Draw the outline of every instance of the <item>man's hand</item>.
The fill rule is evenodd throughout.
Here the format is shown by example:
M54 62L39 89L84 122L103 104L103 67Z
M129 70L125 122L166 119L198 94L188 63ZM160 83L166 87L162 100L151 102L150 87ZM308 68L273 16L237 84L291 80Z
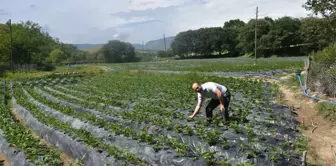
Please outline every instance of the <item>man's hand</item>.
M189 118L192 119L195 117L192 115L190 115Z
M225 107L224 106L223 104L220 104L220 108L221 112L223 112Z

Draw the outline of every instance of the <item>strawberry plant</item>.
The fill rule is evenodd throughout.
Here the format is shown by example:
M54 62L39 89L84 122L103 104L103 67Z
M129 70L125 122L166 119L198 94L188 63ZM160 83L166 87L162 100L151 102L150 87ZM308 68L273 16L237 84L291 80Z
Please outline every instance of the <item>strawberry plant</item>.
M152 147L155 152L168 149L173 150L181 157L187 158L189 155L194 160L202 156L200 152L195 152L192 147L199 143L202 147L202 152L208 163L216 165L225 165L230 164L223 154L231 153L237 146L239 156L245 156L254 161L258 161L262 153L252 145L256 144L262 147L274 146L276 131L289 132L294 130L282 130L283 123L292 123L288 116L285 108L277 107L274 101L276 96L274 88L260 80L241 79L232 77L221 77L198 74L163 74L138 71L136 72L120 71L109 73L105 73L81 80L70 85L71 79L59 78L50 78L50 80L36 79L22 86L29 86L33 83L36 89L25 88L32 97L42 103L64 114L104 129L112 135L123 136L134 140L138 143L145 144ZM222 124L222 119L219 115L219 108L214 109L213 124L209 124L203 110L193 119L187 119L195 107L197 96L190 86L195 81L202 82L211 81L226 85L231 90L232 96L229 111L231 121ZM241 66L239 70L263 70L267 67L271 68L282 68L288 64L281 62L269 62L264 66L252 66L248 64ZM94 135L89 135L90 139L85 141L89 144L97 146L96 150L101 150L100 140L94 139ZM177 67L186 71L197 66L202 70L205 64L196 64L188 65L187 63ZM289 154L293 152L293 147L284 145L279 148ZM274 160L282 160L278 153L268 152ZM236 64L229 64L225 70L236 70ZM48 100L55 98L70 103L56 103ZM122 153L118 154L111 148L110 155L115 155L122 159ZM167 64L159 67L170 69L177 66ZM213 154L211 149L215 149L220 151ZM158 67L154 65L146 67L154 69ZM281 119L281 125L273 124ZM54 127L65 128L62 124ZM77 106L84 107L79 111ZM108 120L113 116L113 122ZM79 138L75 133L73 138ZM270 63L275 66L269 67ZM289 124L288 129L293 127ZM244 163L246 166L251 163ZM261 160L271 160L267 158Z
M44 143L34 134L32 130L25 128L25 126L18 122L15 117L11 114L11 110L5 104L4 106L2 102L0 105L0 116L1 114L0 129L5 139L14 147L24 152L28 160L34 164L39 165L58 165L62 163L60 156L61 152L52 147L50 147ZM3 101L3 95L0 95L0 100ZM5 90L8 92L10 89Z

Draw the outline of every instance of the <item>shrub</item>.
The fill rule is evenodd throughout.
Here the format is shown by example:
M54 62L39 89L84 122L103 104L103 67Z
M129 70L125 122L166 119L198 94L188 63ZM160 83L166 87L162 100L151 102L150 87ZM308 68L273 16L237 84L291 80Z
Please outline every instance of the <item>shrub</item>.
M327 47L321 51L315 52L317 53L313 52L312 55L313 61L312 61L310 66L308 78L309 78L308 83L309 88L314 91L319 91L317 92L325 93L329 96L336 96L336 44L332 44Z
M314 51L312 54L312 56L313 60L319 63L324 63L325 65L329 65L329 66L335 63L336 61L336 43L332 43L334 44L331 44L327 47L322 50L315 53Z
M319 111L319 113L327 119L331 120L332 121L336 121L336 105L333 105L329 103L325 102L319 102L317 105L317 107Z

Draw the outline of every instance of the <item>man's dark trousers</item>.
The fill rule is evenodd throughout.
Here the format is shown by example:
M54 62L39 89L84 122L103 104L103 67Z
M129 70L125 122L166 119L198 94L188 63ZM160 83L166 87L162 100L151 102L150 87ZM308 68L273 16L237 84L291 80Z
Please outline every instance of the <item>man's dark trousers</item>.
M221 112L221 115L227 123L228 119L229 121L229 115L228 111L229 105L231 99L231 95L228 88L227 90L223 95L223 102L225 109L224 108L224 112L225 113ZM211 123L212 121L213 114L213 110L219 105L220 105L219 99L211 99L209 103L206 108L206 117L208 118L208 122ZM224 113L224 118L223 116Z

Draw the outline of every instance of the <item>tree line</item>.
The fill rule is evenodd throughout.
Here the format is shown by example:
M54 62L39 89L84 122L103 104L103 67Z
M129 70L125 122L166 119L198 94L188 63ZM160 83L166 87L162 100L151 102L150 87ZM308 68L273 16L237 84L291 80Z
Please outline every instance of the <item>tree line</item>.
M273 19L268 17L256 20L252 19L245 23L238 19L231 20L226 22L220 27L211 27L185 31L179 33L171 44L171 50L158 52L153 56L164 57L168 57L176 55L181 57L198 56L205 56L210 57L214 55L237 56L248 54L253 55L255 43L255 25L257 25L257 55L266 57L274 54L279 55L293 55L306 54L312 51L320 50L336 40L336 29L335 2L331 0L307 0L303 7L315 14L319 14L323 16L322 18L312 17L301 18L283 17L277 19ZM50 64L58 65L68 63L84 63L101 62L105 63L120 62L139 61L139 58L147 58L144 53L139 53L135 52L135 48L130 43L117 40L110 40L96 53L91 53L80 50L71 44L62 43L56 38L51 37L46 31L45 33L38 24L31 21L12 24L13 48L13 62L15 65L36 64L43 66ZM0 66L10 64L10 30L8 25L0 23Z
M31 21L9 24L0 24L0 69L5 70L10 68L11 61L13 61L14 67L18 69L23 69L27 66L34 64L36 68L34 69L51 70L57 65L62 65L76 63L83 63L102 62L106 63L115 62L131 61L135 59L135 53L134 48L130 43L114 40L110 41L106 44L103 47L99 52L95 54L80 50L73 45L60 42L58 38L51 37L47 32L43 31L40 25ZM12 50L11 48L11 32L12 33ZM13 55L13 59L11 59L11 49ZM12 30L10 32L10 25Z
M223 27L215 27L203 28L181 32L177 35L171 45L172 50L174 54L184 57L191 56L211 56L216 54L221 55L238 56L246 54L253 54L255 47L255 27L257 24L257 56L269 56L275 54L280 55L287 54L292 55L309 52L313 50L319 50L327 46L330 42L334 41L334 34L328 26L329 21L325 18L310 17L304 18L294 18L285 16L277 19L273 19L268 17L261 19L251 19L246 23L238 19L231 20L224 23Z
M59 39L51 37L48 33L43 31L41 27L38 24L31 21L24 22L16 23L8 25L4 24L0 24L0 65L4 66L8 66L11 62L11 38L10 25L12 28L12 51L13 57L12 61L15 66L21 66L31 64L35 64L41 67L47 67L47 64L52 64L71 63L82 60L88 57L89 53L79 50L71 44L66 44L59 41Z

